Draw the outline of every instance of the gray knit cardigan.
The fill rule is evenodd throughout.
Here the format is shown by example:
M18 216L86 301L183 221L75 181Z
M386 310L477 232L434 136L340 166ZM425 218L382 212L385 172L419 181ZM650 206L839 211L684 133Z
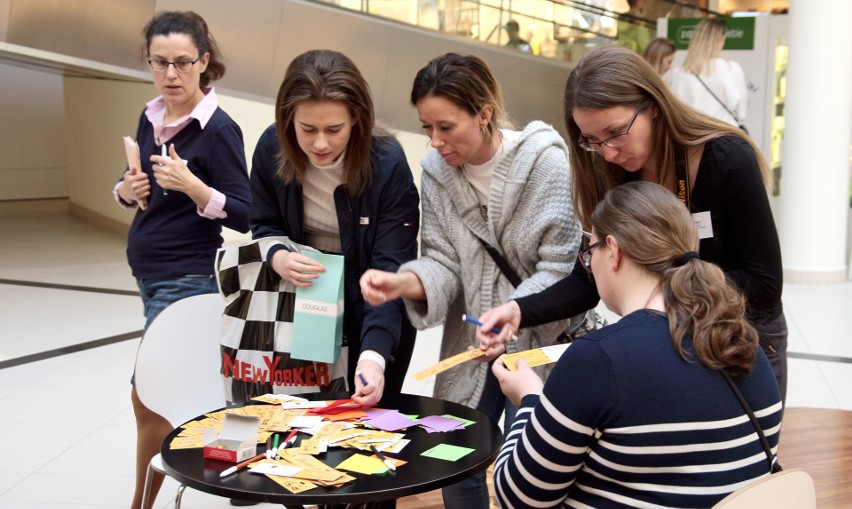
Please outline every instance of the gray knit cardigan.
M489 196L487 223L483 218L475 192L459 168L448 166L436 151L430 151L422 160L422 257L401 266L399 270L417 273L425 289L426 300L404 299L412 324L420 330L444 323L440 359L466 351L468 346L478 346L473 325L462 321L462 313L476 316L511 299L539 292L571 273L581 240L580 226L571 206L572 186L566 145L556 130L543 122L534 121L525 128L516 143L509 148L492 175ZM492 376L486 363L473 360L437 375L434 396L476 408L487 376ZM568 325L566 320L520 331L518 342L511 344L512 350L524 350L553 344L556 337ZM479 238L497 248L524 281L517 289L512 286L483 247ZM535 369L543 376L549 373L549 367Z

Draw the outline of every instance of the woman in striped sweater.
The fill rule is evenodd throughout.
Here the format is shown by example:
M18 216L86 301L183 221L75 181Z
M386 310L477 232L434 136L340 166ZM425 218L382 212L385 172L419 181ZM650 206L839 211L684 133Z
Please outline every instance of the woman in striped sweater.
M751 423L720 371L730 374L756 414L772 448L777 448L782 412L780 393L766 355L758 346L757 333L744 317L745 299L726 280L721 268L697 258L698 236L690 214L669 190L649 182L632 182L610 189L591 216L592 229L590 246L580 252L580 261L593 276L600 296L609 309L623 317L620 321L576 340L563 354L545 385L522 360L513 372L497 361L492 369L507 397L520 408L495 466L494 486L503 508L536 507L709 507L732 492L770 473L769 463Z

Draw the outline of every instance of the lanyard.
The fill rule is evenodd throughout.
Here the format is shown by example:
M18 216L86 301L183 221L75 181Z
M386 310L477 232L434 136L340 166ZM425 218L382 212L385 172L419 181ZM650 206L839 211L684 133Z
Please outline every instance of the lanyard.
M675 160L675 193L680 200L686 205L687 209L691 211L690 204L690 189L689 180L688 157L686 148L684 148L683 157L681 161Z

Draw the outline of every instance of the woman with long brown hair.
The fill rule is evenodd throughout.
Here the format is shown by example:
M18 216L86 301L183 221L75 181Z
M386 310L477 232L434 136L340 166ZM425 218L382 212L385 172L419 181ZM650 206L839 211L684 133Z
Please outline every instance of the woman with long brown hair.
M780 246L765 186L769 176L767 164L750 138L737 128L697 112L674 97L656 71L641 57L618 46L599 47L585 56L570 74L565 91L565 121L575 184L573 201L585 230L591 227L591 213L607 191L626 182L640 180L658 183L676 195L691 214L699 230L701 260L717 263L747 299L746 316L759 333L760 341L771 362L783 397L786 387L786 361L787 329L781 301L783 279ZM513 300L484 314L476 334L484 346L508 341L513 331L570 316L596 305L599 297L583 268L577 265L571 275L541 293ZM488 332L492 327L504 327L499 336Z
M610 310L623 317L618 322L577 339L560 357L546 384L521 360L512 372L500 361L492 368L506 396L519 407L516 419L497 459L494 475L495 492L503 507L711 507L728 494L768 474L773 468L753 425L725 377L732 379L756 415L772 449L777 448L783 406L768 360L758 346L757 333L744 317L746 302L719 267L698 258L698 236L692 217L671 192L651 182L632 182L610 189L590 215L591 244L579 253L580 263L593 277L601 298Z
M252 160L251 186L253 199L250 217L253 239L285 235L293 242L344 256L344 334L349 348L347 380L359 404L376 405L384 392L399 393L413 350L415 331L407 319L401 300L378 306L369 305L362 299L358 281L363 272L372 266L394 271L399 265L416 257L419 222L419 197L402 147L390 132L376 125L370 88L355 64L344 54L329 50L311 50L296 57L289 65L276 98L276 122L261 135ZM281 244L268 249L267 260L278 275L298 287L309 286L323 274L323 265Z

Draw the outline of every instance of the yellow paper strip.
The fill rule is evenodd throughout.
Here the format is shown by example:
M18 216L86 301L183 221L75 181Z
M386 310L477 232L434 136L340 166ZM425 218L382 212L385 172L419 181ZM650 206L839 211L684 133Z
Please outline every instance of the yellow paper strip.
M485 354L486 351L479 349L473 349L453 356L443 360L430 367L410 375L417 380L421 380L437 374L469 360L477 358Z
M530 367L534 367L551 363L556 362L562 354L570 345L570 343L555 345L508 354L504 354L501 358L508 369L511 371L516 371L516 361L519 359L524 359Z

